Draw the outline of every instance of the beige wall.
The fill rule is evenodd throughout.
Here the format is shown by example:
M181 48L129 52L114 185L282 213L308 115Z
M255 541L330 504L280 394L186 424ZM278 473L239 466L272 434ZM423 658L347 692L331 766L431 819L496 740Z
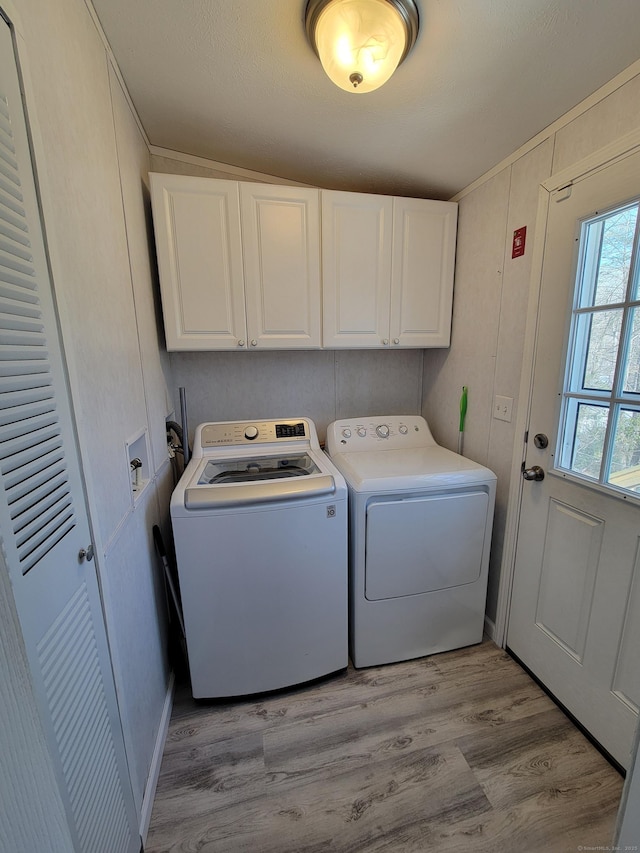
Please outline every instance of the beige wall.
M315 422L321 442L325 438L327 424L340 418L370 415L419 413L422 370L422 353L418 350L399 351L345 351L238 353L172 353L171 359L176 387L186 387L190 436L200 422L211 420L309 417Z
M593 97L536 139L537 145L518 156L513 156L503 169L498 168L459 197L459 222L451 349L444 351L424 351L423 411L439 441L455 450L457 442L458 402L463 384L470 388L464 447L465 454L497 472L498 486L487 608L488 617L495 620L514 441L522 439L514 435L522 364L539 186L546 179L640 126L640 69L634 69L639 76L621 75L623 82L610 84L601 98ZM515 400L510 424L492 418L492 403L495 395L507 396ZM514 229L527 226L526 255L511 259L511 243Z
M21 62L26 76L26 106L34 137L35 155L54 284L89 501L106 620L133 791L140 818L169 681L162 572L150 541L151 525L165 519L172 474L166 451L165 416L172 406L165 377L169 359L159 351L148 235L149 212L146 184L150 155L113 70L95 21L83 0L7 0L7 12L13 12L22 38ZM147 431L151 483L134 505L125 445L129 438Z

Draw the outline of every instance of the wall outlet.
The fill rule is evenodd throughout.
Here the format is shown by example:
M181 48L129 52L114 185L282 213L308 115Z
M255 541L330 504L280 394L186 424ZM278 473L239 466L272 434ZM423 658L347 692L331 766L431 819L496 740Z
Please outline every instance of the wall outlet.
M512 414L513 398L496 395L494 401L493 414L494 418L508 422L511 422L512 418Z

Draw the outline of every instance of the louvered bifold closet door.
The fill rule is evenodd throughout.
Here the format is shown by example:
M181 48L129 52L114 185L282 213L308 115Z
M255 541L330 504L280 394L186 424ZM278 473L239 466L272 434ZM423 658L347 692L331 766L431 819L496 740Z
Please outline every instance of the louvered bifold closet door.
M7 99L0 95L0 466L22 573L26 573L74 527L75 521L43 319L37 287L37 279Z
M0 16L0 516L3 553L8 567L40 709L76 849L80 853L132 853L139 850L140 843L122 736L94 562L79 559L79 551L89 545L90 533L64 370L10 30Z

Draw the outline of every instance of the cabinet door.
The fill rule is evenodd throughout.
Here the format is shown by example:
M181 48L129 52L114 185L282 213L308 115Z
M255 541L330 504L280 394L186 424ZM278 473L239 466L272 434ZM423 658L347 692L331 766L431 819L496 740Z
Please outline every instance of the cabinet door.
M389 345L389 308L391 267L392 197L345 192L322 191L322 234L324 347L377 347Z
M245 345L246 337L243 272L240 232L239 194L237 182L171 175L151 174L151 190L167 349L172 350L209 350L234 348Z
M393 346L429 347L449 346L450 340L457 215L457 203L398 197L394 199L390 338Z
M319 191L315 189L246 183L240 183L240 192L248 341L250 348L271 349L304 348L319 348L321 344L320 329L321 298L320 294Z

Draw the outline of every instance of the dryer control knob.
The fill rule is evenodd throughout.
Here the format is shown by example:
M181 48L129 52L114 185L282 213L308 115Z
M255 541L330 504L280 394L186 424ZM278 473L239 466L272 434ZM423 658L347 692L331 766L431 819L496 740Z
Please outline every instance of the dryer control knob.
M408 433L408 427L404 424L400 424L399 429L400 434L405 435Z
M389 437L389 426L385 424L381 424L376 427L376 431L377 435L381 438L385 438L385 439Z
M258 437L259 432L256 426L250 426L245 429L244 434L245 438L249 440L253 440Z
M364 427L360 427L357 429L357 433L359 437L366 437L366 430Z
M350 438L351 436L351 430L348 428L344 428L342 431L342 436L346 438Z

